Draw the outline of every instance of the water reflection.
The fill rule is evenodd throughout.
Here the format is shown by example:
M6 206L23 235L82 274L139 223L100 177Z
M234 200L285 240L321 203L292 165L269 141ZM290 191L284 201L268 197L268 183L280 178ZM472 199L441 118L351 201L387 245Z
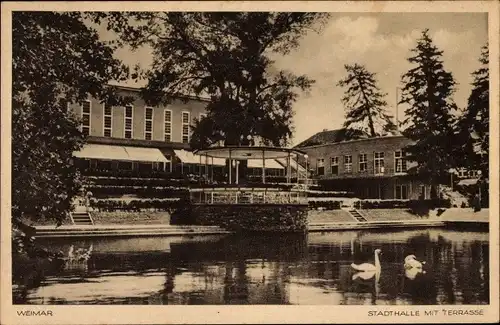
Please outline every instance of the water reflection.
M242 237L237 236L133 238L127 239L53 240L46 244L66 252L69 247L94 247L86 270L67 269L57 274L49 274L41 287L15 295L15 303L44 304L317 304L340 305L451 304L487 304L489 297L488 234L483 232L462 232L438 229L409 231L372 231L313 233L306 235L267 236L261 235ZM383 253L380 257L381 270L372 274L360 274L351 267L352 263L374 262L374 249L381 249ZM426 262L422 270L404 268L404 258L410 254Z

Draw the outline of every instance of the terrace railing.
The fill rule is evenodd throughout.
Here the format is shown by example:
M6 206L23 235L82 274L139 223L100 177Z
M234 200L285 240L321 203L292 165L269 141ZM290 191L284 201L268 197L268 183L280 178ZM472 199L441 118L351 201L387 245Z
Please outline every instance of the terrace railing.
M225 204L229 205L234 204L308 204L306 192L299 189L284 190L281 188L258 187L254 188L232 187L223 187L219 188L194 188L190 189L191 204Z

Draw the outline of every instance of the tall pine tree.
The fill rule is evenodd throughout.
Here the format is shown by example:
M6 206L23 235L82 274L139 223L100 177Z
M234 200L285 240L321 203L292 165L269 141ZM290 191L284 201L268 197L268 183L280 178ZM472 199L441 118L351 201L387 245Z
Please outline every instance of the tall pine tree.
M457 123L457 132L460 137L462 145L457 151L457 158L461 158L457 163L457 167L465 167L470 169L479 170L487 177L489 170L489 78L489 57L488 44L482 48L479 61L482 66L472 73L473 79L472 84L473 88L469 97L467 108L463 113Z
M414 142L405 148L408 160L418 163L410 170L429 181L431 185L431 194L434 198L437 193L436 189L439 179L448 174L449 169L453 164L452 153L454 130L454 120L453 113L457 108L452 98L456 84L451 73L443 68L442 53L433 43L426 28L422 33L421 38L417 40L417 46L411 51L414 55L407 59L413 66L402 78L403 85L401 103L408 105L405 111L406 117L403 123L404 129L403 134Z
M346 109L344 127L350 129L363 130L373 137L381 135L384 133L396 130L396 126L392 120L393 117L387 113L386 109L387 103L384 98L388 95L382 92L376 84L375 73L369 72L364 66L357 64L352 65L344 65L348 75L338 82L338 86L346 88L342 101Z

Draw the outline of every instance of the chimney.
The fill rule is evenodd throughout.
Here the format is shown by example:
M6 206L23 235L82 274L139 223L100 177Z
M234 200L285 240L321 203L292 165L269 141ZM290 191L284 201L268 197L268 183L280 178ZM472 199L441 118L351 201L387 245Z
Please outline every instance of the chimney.
M322 132L325 132L329 130L325 128L325 130L324 128Z

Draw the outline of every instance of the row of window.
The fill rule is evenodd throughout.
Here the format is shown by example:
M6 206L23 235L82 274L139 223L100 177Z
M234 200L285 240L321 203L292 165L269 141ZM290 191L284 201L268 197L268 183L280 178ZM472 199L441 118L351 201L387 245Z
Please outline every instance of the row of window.
M103 133L105 137L112 137L113 119L113 107L108 105L103 104ZM91 101L86 101L81 104L82 132L87 135L90 135L91 125ZM124 123L124 138L131 139L133 138L133 106L128 104L125 108ZM181 115L181 138L183 143L189 143L191 134L190 126L191 122L190 112L183 111ZM163 134L164 141L168 142L172 142L172 124L173 120L172 115L172 110L168 109L164 109L163 122L164 125ZM152 140L153 134L153 107L145 107L144 119L145 123L144 138L147 140ZM200 113L200 119L206 117L205 113Z
M407 165L403 156L403 152L401 150L394 152L395 163L394 167L395 173L405 173L407 170ZM374 152L374 174L384 174L384 152ZM358 154L358 172L363 173L368 172L368 163L367 154ZM343 161L344 173L353 173L353 155L343 155ZM331 157L330 164L330 171L332 175L339 175L339 156ZM325 159L321 158L317 160L317 175L325 175Z

